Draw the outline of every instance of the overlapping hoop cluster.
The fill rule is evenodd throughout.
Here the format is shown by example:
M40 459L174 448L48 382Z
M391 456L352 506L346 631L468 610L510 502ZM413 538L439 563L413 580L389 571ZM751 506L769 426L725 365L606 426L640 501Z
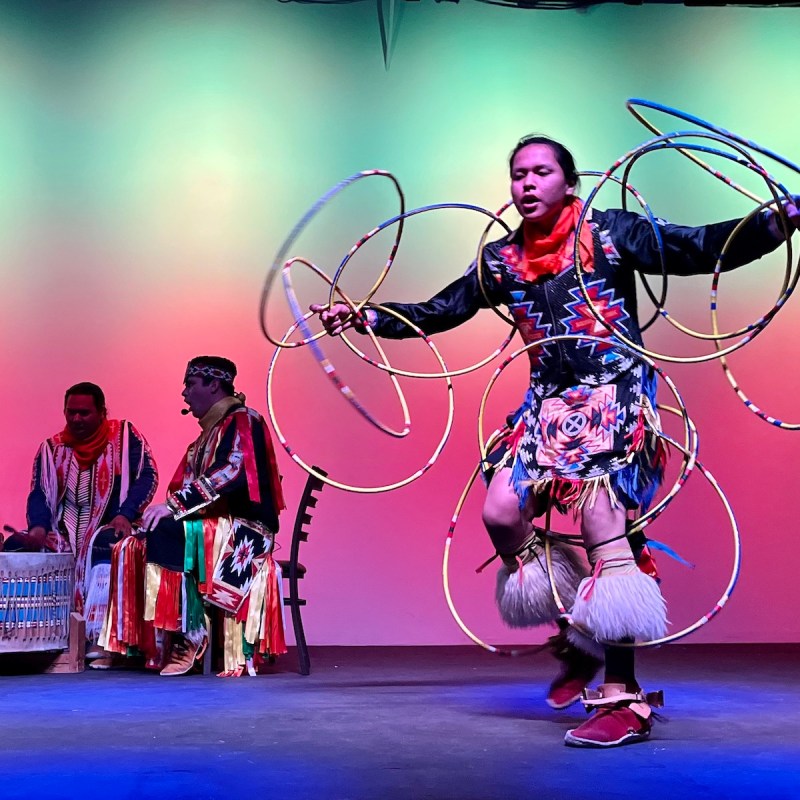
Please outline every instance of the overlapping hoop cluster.
M454 407L453 378L487 366L508 348L515 332L514 321L486 297L487 304L511 326L509 334L491 353L470 366L450 370L432 340L410 321L394 310L372 301L395 261L407 218L444 209L461 209L485 216L489 220L477 247L476 269L483 270L482 251L491 231L498 225L508 234L511 230L502 217L510 203L494 213L480 206L447 202L406 211L404 195L396 178L387 171L373 170L356 173L333 187L306 212L281 246L268 273L261 296L260 319L263 333L276 348L268 369L267 396L269 414L281 445L297 464L330 485L352 492L377 493L404 486L422 476L436 461L452 430ZM776 153L688 113L647 100L630 99L626 108L655 136L622 156L606 172L585 172L580 175L598 178L586 200L578 225L586 225L597 193L609 182L619 185L624 208L629 194L636 200L661 246L659 227L647 202L630 183L631 170L643 156L657 151L674 150L730 187L754 201L755 207L729 235L712 274L710 297L711 332L697 331L682 323L666 309L667 276L662 264L661 291L657 294L642 275L642 282L656 310L641 330L648 328L659 316L690 337L711 342L714 348L704 355L684 356L650 351L628 338L623 330L604 318L587 291L576 238L574 258L581 295L597 321L614 337L617 346L656 371L673 394L675 406L658 405L661 410L681 417L684 431L682 444L659 431L653 432L683 455L678 477L659 503L635 521L628 534L643 530L667 508L696 468L720 498L731 525L734 555L729 582L714 607L690 625L656 641L636 643L633 647L659 645L684 637L712 619L728 601L737 581L741 563L739 529L726 496L710 472L698 460L698 433L675 384L655 362L698 363L718 359L729 383L748 409L768 423L786 430L800 430L800 424L777 419L758 407L739 386L725 357L757 337L786 303L800 278L800 264L793 264L789 222L780 201L791 198L788 190L755 159L754 152L800 174L800 168ZM390 484L367 486L346 484L318 472L289 445L276 417L274 406L274 373L282 350L307 346L334 386L365 420L389 436L404 437L411 431L411 419L398 377L445 380L448 399L448 412L442 436L428 460L410 476ZM290 272L296 263L307 268L328 285L328 307L336 302L347 304L354 316L369 308L379 309L402 321L427 345L438 365L436 372L418 372L393 368L374 334L366 330L378 357L371 358L344 333L341 338L353 355L389 376L403 412L403 430L393 430L368 410L343 380L319 343L325 332L312 333L307 321L314 314L302 311L293 288ZM786 235L786 270L775 306L753 322L732 331L720 332L718 318L718 288L726 253L746 222L769 207L778 215ZM350 248L331 277L308 259L289 255L298 238L322 208L347 187L370 176L391 180L399 199L399 213L371 230ZM379 233L395 226L395 238L383 269L365 297L355 302L340 286L346 268L356 252ZM481 459L507 431L503 428L485 437L484 422L487 400L500 375L518 357L559 340L607 341L589 335L556 335L528 344L503 359L488 381L477 416ZM452 517L445 544L442 572L446 600L455 620L468 637L487 650L504 655L520 655L524 650L504 650L483 641L468 628L454 607L448 577L449 558L458 517L480 469L476 466L462 493ZM272 335L267 327L267 308L274 283L279 273L294 322L280 339ZM763 180L769 197L764 201L701 158L712 154L753 172ZM643 108L660 112L691 124L694 129L664 133L644 116ZM565 618L572 622L559 596L550 571L554 600ZM548 544L555 537L569 542L571 536L543 529ZM298 330L302 339L291 340Z

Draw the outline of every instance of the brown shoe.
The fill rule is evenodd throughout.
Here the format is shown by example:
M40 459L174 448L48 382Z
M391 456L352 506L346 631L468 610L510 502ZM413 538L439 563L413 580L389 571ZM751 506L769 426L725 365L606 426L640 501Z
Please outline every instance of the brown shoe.
M173 638L172 646L165 665L159 674L163 676L174 676L186 674L193 668L197 660L201 658L205 650L206 645L205 641L198 645L194 644L183 636L176 634Z

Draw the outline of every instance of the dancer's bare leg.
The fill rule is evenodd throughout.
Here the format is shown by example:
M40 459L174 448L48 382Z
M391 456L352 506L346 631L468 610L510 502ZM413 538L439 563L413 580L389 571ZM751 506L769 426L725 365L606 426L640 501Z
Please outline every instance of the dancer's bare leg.
M566 639L566 623L559 619L559 612L554 600L541 544L533 541L533 518L544 511L543 503L537 504L535 497L520 510L519 500L510 481L511 469L503 469L496 474L490 485L483 511L483 520L492 541L504 564L498 575L497 600L501 615L510 627L525 627L557 622L561 631L549 641L552 653L561 663L561 670L549 687L547 701L552 708L562 709L576 702L601 665L598 659L574 647ZM573 549L556 543L550 551L554 579L564 602L571 606L580 580L585 576L585 567Z
M518 497L511 482L511 468L504 468L497 471L489 484L482 515L484 524L496 551L502 556L514 554L521 548L532 529L532 510L528 505L521 511Z
M635 674L635 649L624 645L636 641L655 639L663 635L666 624L665 606L656 582L639 570L625 532L625 509L602 490L591 505L587 504L582 511L581 530L594 574L581 585L571 614L578 627L570 629L569 636L577 644L582 637L578 630L590 632L595 639L605 643L606 672L597 696L588 701L595 713L575 729L567 732L565 742L570 745L585 747L611 747L647 739L652 726L651 709L641 692Z

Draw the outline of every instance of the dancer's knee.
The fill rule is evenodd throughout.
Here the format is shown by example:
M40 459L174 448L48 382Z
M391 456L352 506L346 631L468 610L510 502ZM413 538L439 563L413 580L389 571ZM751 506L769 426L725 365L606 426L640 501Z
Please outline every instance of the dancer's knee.
M501 529L518 529L522 524L522 517L516 496L499 498L488 498L482 510L482 520L488 530Z

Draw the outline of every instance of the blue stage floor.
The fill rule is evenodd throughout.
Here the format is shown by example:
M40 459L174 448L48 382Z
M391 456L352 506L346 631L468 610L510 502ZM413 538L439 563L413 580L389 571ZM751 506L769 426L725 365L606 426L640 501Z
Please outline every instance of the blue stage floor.
M0 800L60 799L239 798L393 798L475 800L494 798L635 798L681 800L685 798L800 798L800 646L682 646L643 653L641 675L649 689L664 688L668 722L657 725L649 742L606 751L571 749L562 744L563 733L585 718L580 707L554 712L543 701L544 689L554 670L549 655L504 660L471 648L323 648L312 650L312 676L295 675L293 656L287 656L273 674L230 680L198 676L169 679L139 672L89 672L78 675L25 675L1 677Z

